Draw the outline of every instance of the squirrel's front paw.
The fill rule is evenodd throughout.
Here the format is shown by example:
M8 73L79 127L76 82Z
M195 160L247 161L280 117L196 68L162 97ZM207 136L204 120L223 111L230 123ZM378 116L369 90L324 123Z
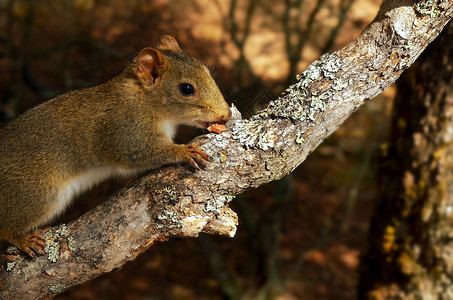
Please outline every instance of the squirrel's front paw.
M37 229L34 231L12 241L15 245L19 247L22 251L26 253L33 258L44 254L44 250L45 248L46 242L43 236L47 229Z
M211 158L205 153L204 153L202 149L195 145L185 145L184 149L185 153L185 161L189 163L192 166L197 169L200 169L200 164L203 168L207 166L207 161Z

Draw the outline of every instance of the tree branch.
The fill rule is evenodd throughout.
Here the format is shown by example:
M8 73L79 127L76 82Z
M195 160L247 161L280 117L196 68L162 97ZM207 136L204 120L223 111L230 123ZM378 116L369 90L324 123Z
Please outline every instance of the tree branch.
M231 236L235 234L237 223L237 215L227 207L235 195L273 180L279 179L293 170L354 111L367 100L375 96L396 80L403 70L410 66L424 49L438 34L453 15L453 0L421 1L396 0L384 2L376 18L355 41L340 51L322 56L320 60L316 61L298 78L298 82L289 88L286 95L270 103L268 108L248 120L234 120L227 124L228 130L220 134L210 134L199 137L194 142L202 147L214 159L204 171L190 172L186 166L171 166L142 177L95 209L69 224L55 227L47 234L47 256L31 260L13 253L3 256L7 270L0 271L0 298L15 299L39 299L51 297L74 285L79 284L121 266L143 252L153 244L174 237L195 237L201 232Z

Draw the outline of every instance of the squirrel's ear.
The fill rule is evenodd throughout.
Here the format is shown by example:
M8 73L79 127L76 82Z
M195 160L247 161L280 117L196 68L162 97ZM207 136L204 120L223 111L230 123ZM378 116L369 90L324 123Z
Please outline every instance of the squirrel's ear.
M165 50L182 51L177 42L175 38L169 35L163 35L161 37L157 48L161 50Z
M146 48L141 50L137 58L137 62L136 73L139 78L143 78L149 82L153 83L156 79L160 77L163 71L163 66L165 65L166 61L162 54L158 50L151 48Z

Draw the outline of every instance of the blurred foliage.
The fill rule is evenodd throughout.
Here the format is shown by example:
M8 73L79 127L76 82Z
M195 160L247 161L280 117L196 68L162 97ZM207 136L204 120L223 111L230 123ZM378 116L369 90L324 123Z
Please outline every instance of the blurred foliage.
M339 49L353 40L376 14L380 0L295 0L277 1L255 0L174 0L129 0L0 0L0 122L5 122L29 108L66 91L99 84L119 73L141 48L154 45L161 34L170 34L176 37L183 49L195 55L212 67L217 81L227 100L235 103L247 117L284 90L309 63L325 52ZM392 91L380 97L387 100L373 100L355 114L313 153L301 167L280 182L272 183L237 197L233 204L240 217L239 231L234 239L205 236L195 239L173 241L157 245L119 271L107 274L84 285L71 289L57 299L351 299L355 298L356 271L360 252L364 247L371 200L375 193L372 173L375 150L386 135ZM109 181L78 200L60 221L69 221L90 209L128 181Z

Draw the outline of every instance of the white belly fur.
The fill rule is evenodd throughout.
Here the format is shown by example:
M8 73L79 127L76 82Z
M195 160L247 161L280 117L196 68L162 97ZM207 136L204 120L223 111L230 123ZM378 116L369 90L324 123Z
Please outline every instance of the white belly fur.
M106 167L94 169L90 170L83 174L79 176L75 177L71 180L59 191L58 195L58 200L56 206L54 210L54 214L48 217L48 221L59 215L70 203L75 197L86 191L98 183L105 180L109 178L118 177L125 177L134 175L140 172L140 170L136 170L126 169L110 166L111 167Z
M174 122L170 121L166 121L161 124L161 128L162 130L170 140L173 140L176 130L177 124Z

